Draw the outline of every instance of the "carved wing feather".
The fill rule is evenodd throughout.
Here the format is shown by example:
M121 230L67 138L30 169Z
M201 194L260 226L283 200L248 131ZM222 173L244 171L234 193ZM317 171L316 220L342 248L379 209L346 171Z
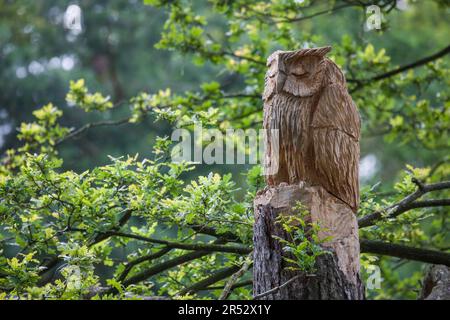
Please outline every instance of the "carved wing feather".
M360 128L360 119L356 107L346 89L339 84L333 84L324 88L316 110L311 123L312 137L313 161L315 180L319 183L328 191L349 205L356 211L359 203L359 150Z

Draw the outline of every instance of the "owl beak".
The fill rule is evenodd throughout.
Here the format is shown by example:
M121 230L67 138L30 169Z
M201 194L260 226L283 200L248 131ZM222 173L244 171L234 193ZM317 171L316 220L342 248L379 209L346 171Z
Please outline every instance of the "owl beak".
M279 70L277 77L276 84L276 93L278 93L278 94L282 92L287 76L283 71Z

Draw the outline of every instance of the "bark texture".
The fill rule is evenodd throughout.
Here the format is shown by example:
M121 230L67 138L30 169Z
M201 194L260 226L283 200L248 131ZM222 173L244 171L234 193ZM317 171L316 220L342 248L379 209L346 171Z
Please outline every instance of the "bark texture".
M419 299L428 300L450 300L450 268L446 266L442 265L432 265L428 270L424 279L421 293Z
M255 297L274 289L279 288L271 293L258 298L263 300L342 299L364 299L364 290L359 277L359 245L357 221L350 207L319 186L307 186L303 184L295 185L281 185L276 187L268 188L257 196L255 200L254 249L254 284L253 291ZM310 212L312 221L319 221L324 230L318 234L320 238L331 236L331 240L322 245L332 253L318 257L316 264L317 270L314 276L309 276L297 271L287 270L283 255L282 245L274 236L286 239L286 234L280 225L275 222L279 214L293 214L292 209L299 200ZM289 281L295 277L295 281Z

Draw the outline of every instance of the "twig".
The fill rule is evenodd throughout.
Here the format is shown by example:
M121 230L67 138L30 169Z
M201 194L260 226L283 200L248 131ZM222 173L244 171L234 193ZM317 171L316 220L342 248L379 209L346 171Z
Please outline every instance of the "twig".
M356 87L350 92L352 93L360 89L365 85L369 83L374 82L388 78L403 72L407 70L419 67L442 57L450 53L450 45L445 48L434 54L416 61L412 63L402 66L387 72L379 75L377 75L368 79L347 79L347 82L352 83L357 83Z
M196 292L208 287L210 285L218 282L232 275L239 270L239 266L234 265L233 266L226 268L220 270L214 273L210 276L194 284L189 287L182 290L177 294L180 295L180 296Z
M445 48L434 54L424 58L412 63L402 66L398 68L385 73L373 77L368 80L371 81L377 81L388 78L392 76L403 72L407 70L415 68L426 64L430 62L440 58L450 53L450 45Z
M148 269L142 271L134 276L123 282L123 285L126 286L133 284L138 283L147 279L155 275L177 266L185 263L202 257L212 253L209 251L196 251L194 252L188 253L152 266ZM226 241L220 239L215 241L216 244L222 244Z
M265 292L254 296L253 299L256 300L268 295L276 292L280 290L288 285L302 276L303 275L297 275L287 281L281 285L269 290Z
M409 210L416 208L420 208L428 206L448 205L449 199L435 200L427 200L414 202L423 195L429 192L441 190L446 189L450 189L450 181L446 181L432 184L425 185L421 183L416 180L415 182L418 186L418 190L411 194L406 197L398 203L391 206L387 208L367 215L363 217L358 220L359 228L362 228L374 225L377 221L385 217L389 219L389 218L393 218Z
M245 280L247 281L242 281L234 284L233 286L232 284L231 290L242 287L252 285L253 283L253 281L251 280ZM224 288L223 284L222 286L210 286L200 290L203 290L201 291L214 290L223 290Z
M154 260L161 257L167 253L172 249L170 248L164 248L154 253L149 254L133 260L129 262L125 265L125 268L121 274L119 275L118 280L119 282L123 282L125 280L129 273L133 268L135 266L144 262L146 262Z
M218 300L226 300L230 294L232 290L232 286L244 275L249 268L252 263L253 250L248 256L244 262L242 266L237 272L233 274L226 284L223 291L220 296Z
M104 121L89 123L73 131L59 140L55 143L56 146L61 144L66 141L75 137L87 131L92 128L96 127L107 126L118 126L129 122L130 118L131 117L129 117L118 120Z
M306 16L302 16L293 18L285 18L278 20L273 20L269 23L271 24L284 23L289 23L298 22L316 17L322 15L327 14L331 14L339 10L350 7L355 6L359 6L358 4L354 4L349 3L338 6L321 11L316 12Z

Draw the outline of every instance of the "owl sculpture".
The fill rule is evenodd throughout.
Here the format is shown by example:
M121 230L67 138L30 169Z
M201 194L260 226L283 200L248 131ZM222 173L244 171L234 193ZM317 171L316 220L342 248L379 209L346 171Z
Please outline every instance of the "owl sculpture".
M328 192L347 204L356 212L359 201L359 160L360 120L357 108L347 90L344 75L336 64L325 56L332 47L323 47L293 51L276 51L267 59L267 71L263 96L264 106L264 129L266 129L266 138L265 142L266 152L265 159L266 181L269 186L275 186L282 183L293 184L303 182L313 186L321 186Z

